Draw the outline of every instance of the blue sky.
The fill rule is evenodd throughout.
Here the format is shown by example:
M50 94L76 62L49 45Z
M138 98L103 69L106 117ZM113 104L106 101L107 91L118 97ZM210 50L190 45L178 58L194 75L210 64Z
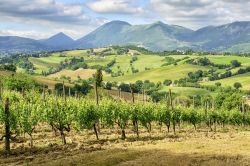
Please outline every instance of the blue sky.
M4 36L11 35L34 38L37 39L46 38L59 32L63 32L75 39L79 38L92 31L99 26L107 22L114 20L119 20L126 21L132 24L147 24L159 21L165 22L167 24L173 24L188 27L186 28L196 29L210 25L218 25L238 21L250 21L250 0L167 0L0 0L0 35Z

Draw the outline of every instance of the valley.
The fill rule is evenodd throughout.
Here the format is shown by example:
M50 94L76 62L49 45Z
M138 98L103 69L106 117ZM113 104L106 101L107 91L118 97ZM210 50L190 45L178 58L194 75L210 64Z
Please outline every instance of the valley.
M200 70L206 72L213 70L218 74L222 74L229 70L227 69L222 69L209 65L196 65L187 63L187 60L194 60L202 58L207 58L212 63L216 65L230 65L231 61L236 60L241 63L241 66L228 69L232 72L232 76L216 80L209 80L207 75L198 81L199 85L215 86L215 82L220 82L223 87L231 86L231 88L236 81L242 84L244 90L250 90L249 73L244 73L236 75L239 69L244 69L250 66L250 58L238 56L216 55L207 55L201 56L193 54L194 55L176 55L162 56L155 54L148 54L148 55L141 53L137 50L130 50L126 53L119 55L116 49L112 49L110 48L94 49L92 54L89 50L82 50L68 51L53 53L49 56L36 58L37 57L31 57L27 60L34 66L34 70L32 70L34 77L41 77L44 79L52 82L63 81L70 83L72 80L72 83L78 79L90 79L95 72L96 68L100 67L108 71L103 73L105 82L130 83L134 83L139 80L143 81L148 80L154 83L161 82L163 86L161 91L168 91L169 88L174 89L182 88L178 84L173 82L186 78L190 72L195 72ZM52 71L57 68L63 63L71 60L75 58L78 59L84 59L84 61L79 63L73 70L72 67L67 66L56 72L53 72L44 77L42 73L50 70ZM201 91L208 92L200 88L191 86L192 87L185 87L185 92L190 90L190 94L200 94ZM164 80L171 80L172 82L170 87L163 84ZM25 72L23 68L18 68L18 72ZM109 64L113 64L108 67L106 66ZM193 91L197 91L197 93L193 93ZM85 66L85 69L81 67ZM180 90L176 90L178 93Z

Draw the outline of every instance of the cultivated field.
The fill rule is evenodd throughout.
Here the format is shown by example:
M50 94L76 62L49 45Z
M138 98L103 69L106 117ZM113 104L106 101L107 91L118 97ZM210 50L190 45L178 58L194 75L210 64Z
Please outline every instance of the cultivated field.
M111 78L113 77L107 77L106 79L111 81L126 82L134 82L138 80L149 80L153 82L164 81L165 79L176 80L185 77L189 72L193 72L199 70L209 70L209 68L205 67L198 66L186 64L182 64L175 66L173 65L162 67L155 68L147 71L143 71L138 73L127 75L119 77Z
M78 69L74 71L70 70L63 70L54 74L49 75L48 78L53 79L60 80L60 78L64 76L65 77L71 77L69 78L73 81L79 79L77 78L86 79L93 77L93 74L97 71L93 69Z
M236 82L240 82L242 85L244 90L250 90L250 73L247 73L243 74L227 78L219 80L207 82L204 83L204 85L213 85L217 82L219 82L223 85L221 86L234 86L232 85Z

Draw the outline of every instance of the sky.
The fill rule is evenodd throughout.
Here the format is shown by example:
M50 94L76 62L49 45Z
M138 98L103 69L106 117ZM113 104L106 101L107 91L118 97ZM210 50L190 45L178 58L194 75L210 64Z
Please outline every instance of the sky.
M57 33L62 32L75 39L80 38L104 24L110 21L115 20L127 21L131 24L149 24L157 21L161 21L167 24L172 24L186 27L195 30L205 26L226 24L236 21L250 21L250 0L0 0L0 36L18 36L39 39L47 38Z

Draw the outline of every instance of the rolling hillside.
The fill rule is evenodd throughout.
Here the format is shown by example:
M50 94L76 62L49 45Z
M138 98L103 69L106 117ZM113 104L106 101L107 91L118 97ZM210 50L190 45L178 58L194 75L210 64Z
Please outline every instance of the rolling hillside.
M172 26L165 24L161 22L157 22L152 24L144 25L133 25L133 26L128 23L119 21L113 21L102 26L88 35L78 40L77 41L77 48L81 48L102 47L112 45L129 45L127 44L141 45L151 50L173 50L181 46L189 46L184 43L177 40L189 35L194 31L182 27L176 26Z
M103 56L93 55L89 56L86 50L77 50L73 51L66 51L62 53L53 53L50 57L33 58L29 58L29 60L35 67L35 73L40 74L43 70L47 70L52 67L56 67L67 59L69 60L75 57L79 58L82 57L89 68L96 66L101 66L105 67L111 62L115 60L115 63L109 69L114 73L121 73L121 75L115 76L111 76L111 74L104 74L104 81L129 82L134 82L138 80L149 80L156 83L159 81L163 82L166 79L174 81L183 78L187 77L189 72L195 72L199 70L206 71L213 68L210 66L202 66L196 65L186 64L184 59L180 61L175 65L162 66L168 61L164 57L156 55L146 55L142 54L136 55L137 59L131 63L133 56L127 54L119 55L110 55L102 57ZM229 64L233 60L237 60L242 63L242 68L250 66L250 58L245 57L233 56L211 55L205 57L215 64ZM67 68L64 70L47 77L51 78L55 78L60 79L61 76L72 77L73 81L78 75L85 79L86 79L84 72L86 70L81 70L71 71ZM227 78L225 81L232 79L231 83L228 84L232 86L234 82L241 82L245 87L249 83L243 81L248 79L245 75L233 77ZM214 85L214 83L219 81L224 85L223 79L221 80L202 83L205 84ZM195 59L201 57L194 55L184 56L190 59ZM182 59L185 57L183 56L174 55L170 58L177 59ZM94 52L101 54L106 49L95 49ZM217 72L222 73L227 70L222 69L218 69ZM240 68L236 68L231 70L234 74L237 70ZM132 73L132 68L139 71ZM60 57L60 54L63 54L67 56ZM91 76L93 73L91 71Z
M110 81L127 82L134 82L138 80L149 80L153 82L163 81L167 79L172 80L172 81L177 80L181 78L184 78L189 72L193 72L199 70L208 70L209 68L192 65L186 64L180 64L182 65L172 66L173 65L169 66L156 68L146 71L143 71L138 73L127 75L119 77L107 77L106 79Z

